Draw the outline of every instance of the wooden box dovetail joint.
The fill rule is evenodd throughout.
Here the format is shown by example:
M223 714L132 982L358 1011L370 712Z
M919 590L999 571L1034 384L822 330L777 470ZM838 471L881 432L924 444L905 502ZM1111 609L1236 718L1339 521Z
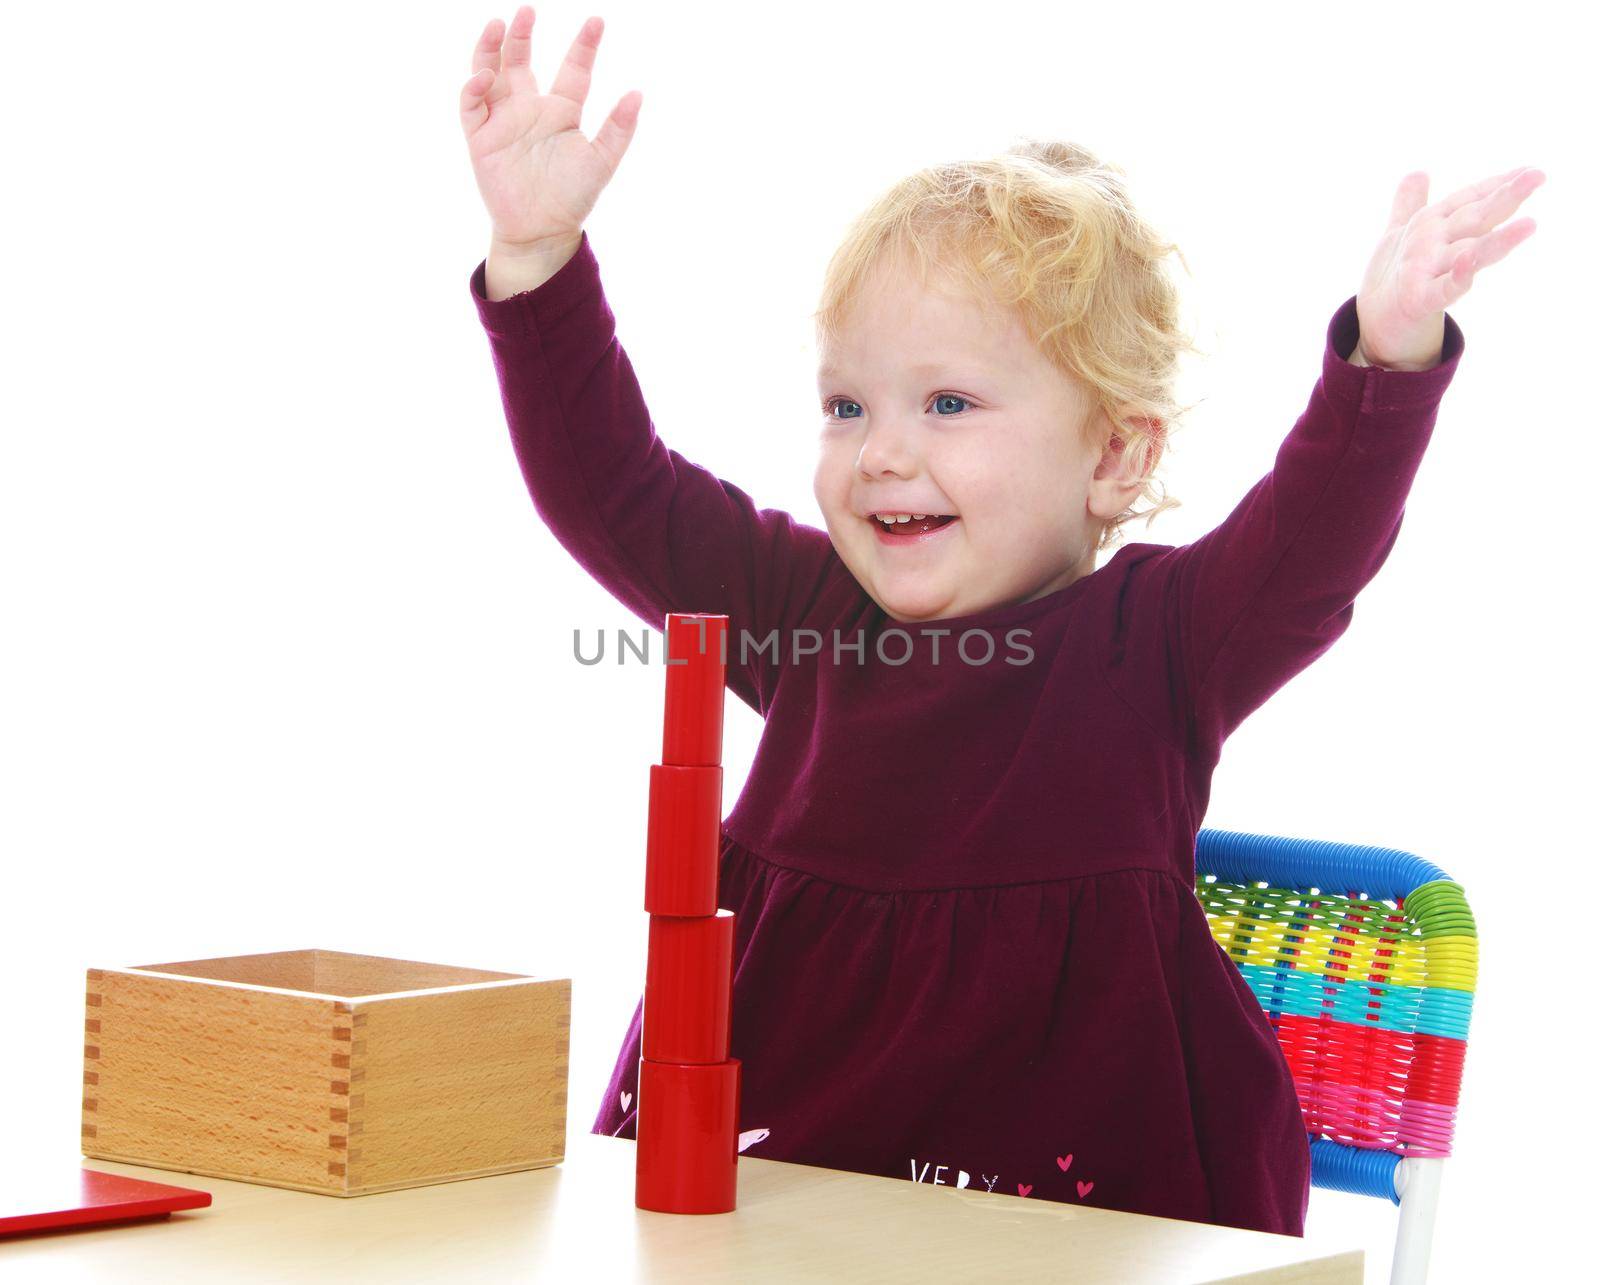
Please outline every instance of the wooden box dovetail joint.
M334 1195L351 1196L552 1165L564 1159L570 1020L571 979L539 980L527 976L324 950L300 950L87 971L81 1149L84 1156Z

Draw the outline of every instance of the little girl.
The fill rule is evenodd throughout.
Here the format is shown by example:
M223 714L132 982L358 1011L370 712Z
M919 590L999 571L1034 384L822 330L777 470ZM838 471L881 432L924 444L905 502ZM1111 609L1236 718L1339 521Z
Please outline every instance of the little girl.
M1132 210L1117 170L1070 144L1027 144L992 160L934 167L899 182L857 221L830 265L819 315L821 448L814 486L826 533L752 499L661 443L621 346L583 223L633 136L640 96L626 94L590 143L578 125L603 24L586 21L547 95L529 74L530 8L485 28L460 105L477 181L494 223L490 252L469 283L492 349L515 451L537 510L572 556L656 630L673 610L729 616L727 685L766 721L746 786L722 828L719 904L737 913L731 1055L742 1060L741 1142L766 1158L1299 1235L1310 1188L1307 1133L1285 1058L1256 999L1212 935L1195 891L1194 847L1223 742L1248 714L1335 641L1395 542L1408 492L1465 341L1443 308L1532 229L1531 219L1494 231L1543 176L1519 169L1425 208L1426 175L1408 177L1362 290L1332 313L1314 391L1269 472L1217 528L1189 545L1128 544L1095 569L1131 517L1176 415L1177 297L1159 262L1169 249ZM592 1131L635 1137L641 999Z

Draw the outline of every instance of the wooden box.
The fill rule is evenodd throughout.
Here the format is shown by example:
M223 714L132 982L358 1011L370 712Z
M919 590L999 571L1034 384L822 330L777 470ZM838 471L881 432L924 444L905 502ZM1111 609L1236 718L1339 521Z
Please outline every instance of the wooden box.
M301 950L87 971L82 1138L84 1156L335 1195L349 1196L546 1166L564 1159L571 979L537 980L526 976L324 950Z

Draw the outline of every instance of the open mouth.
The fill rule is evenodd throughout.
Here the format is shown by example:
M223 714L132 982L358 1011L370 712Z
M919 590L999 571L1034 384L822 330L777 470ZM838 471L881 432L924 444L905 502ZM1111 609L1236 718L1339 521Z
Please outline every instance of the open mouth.
M877 531L879 538L890 543L902 543L924 537L946 529L959 519L953 515L886 515L871 517L867 519Z

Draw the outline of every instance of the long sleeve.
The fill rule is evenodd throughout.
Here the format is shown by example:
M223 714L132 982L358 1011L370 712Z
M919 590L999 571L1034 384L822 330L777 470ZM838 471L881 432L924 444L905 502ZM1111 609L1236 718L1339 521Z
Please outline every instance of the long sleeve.
M573 258L536 289L493 302L485 296L485 262L479 262L468 285L489 340L515 453L536 509L556 538L585 569L641 620L660 631L668 611L726 614L729 618L727 685L764 717L779 670L772 649L756 646L777 628L782 646L839 561L827 533L776 509L758 509L746 493L671 450L658 438L631 363L615 335L615 319L603 293L597 262L586 231ZM754 636L746 658L738 642L741 629Z
M1225 738L1272 694L1327 650L1349 628L1356 596L1376 575L1396 543L1407 498L1434 426L1443 393L1454 377L1465 343L1457 322L1447 314L1440 364L1423 372L1399 372L1349 363L1359 330L1354 295L1337 309L1328 328L1320 376L1306 409L1280 446L1273 467L1216 528L1186 546L1162 548L1130 572L1121 606L1121 627L1108 651L1107 671L1125 699L1190 753L1214 764Z

